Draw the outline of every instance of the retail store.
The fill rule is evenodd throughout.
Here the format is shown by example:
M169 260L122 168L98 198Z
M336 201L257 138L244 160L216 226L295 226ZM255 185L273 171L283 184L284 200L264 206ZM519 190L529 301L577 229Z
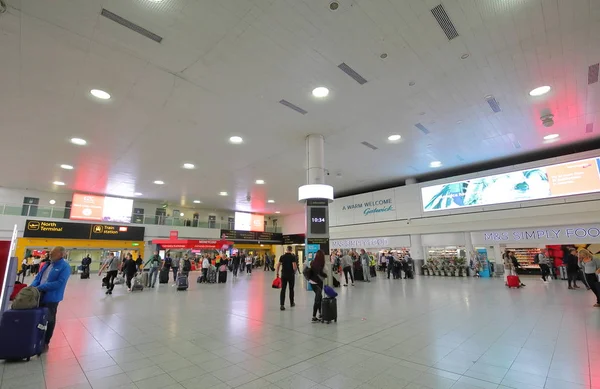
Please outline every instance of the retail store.
M330 249L334 251L353 250L358 252L362 249L364 249L368 255L372 256L376 260L379 267L385 264L385 255L389 253L396 254L403 256L407 253L410 252L411 242L410 236L406 235L404 236L376 237L368 238L344 239L340 239L330 240Z
M22 238L18 238L16 248L16 257L21 258L27 258L35 254L43 255L57 245L67 248L67 260L74 266L78 266L83 258L88 255L92 258L91 271L98 271L101 260L107 256L109 252L114 252L117 257L121 257L128 253L132 254L135 258L139 255L144 257L144 238L145 228L136 226L124 225L78 223L69 222L34 220L27 220L25 226Z

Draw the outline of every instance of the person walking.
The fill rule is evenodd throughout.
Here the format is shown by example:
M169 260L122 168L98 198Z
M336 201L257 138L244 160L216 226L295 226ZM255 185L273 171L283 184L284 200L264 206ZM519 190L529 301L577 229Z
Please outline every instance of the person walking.
M548 283L548 279L546 278L550 276L549 259L546 255L546 254L545 250L543 250L535 257L537 258L537 262L539 265L541 272L542 279L544 283Z
M295 306L294 297L295 276L298 266L298 259L292 252L292 246L287 246L286 253L280 257L276 270L277 277L281 275L282 285L280 293L280 310L285 311L285 302L286 288L289 287L290 308Z
M158 252L159 251L154 251L154 255L147 261L143 268L146 268L149 264L149 286L153 289L155 286L159 270L162 263L162 260Z
M368 255L364 249L361 249L360 252L360 256L359 256L361 263L363 271L364 281L367 282L371 282L370 279L370 272L369 263L370 259Z
M236 278L237 278L237 276L240 264L241 257L239 251L237 254L233 255L232 260L232 267L233 277Z
M98 275L100 276L105 269L107 272L105 279L106 280L107 290L105 294L112 295L114 288L114 281L118 274L119 269L121 268L121 264L119 260L115 257L114 253L111 252L104 262L99 271Z
M352 270L353 261L351 256L349 254L347 250L342 257L341 260L341 264L343 271L345 279L345 283L344 286L348 286L348 275L350 275L351 285L354 286L354 280Z
M209 257L204 257L204 259L202 261L202 282L204 283L208 283L208 273L210 266L210 262L208 258Z
M585 278L589 287L596 297L596 303L593 307L600 307L600 284L598 280L598 274L600 274L600 260L593 257L592 253L586 249L581 249L578 253L578 257L580 261L581 266L584 271Z
M577 286L577 279L579 272L579 259L577 255L577 250L573 248L569 252L563 259L563 262L566 268L568 284L568 289L579 289L579 286Z
M173 286L176 286L177 278L179 270L181 259L180 255L177 255L176 257L172 259L171 263L171 267L173 274L173 279L174 283Z
M309 282L315 294L313 309L312 323L316 323L321 321L321 312L323 288L323 279L328 276L324 273L325 259L324 254L322 250L318 250L310 264Z
M45 337L45 347L48 348L55 328L57 312L59 304L64 299L64 293L71 271L70 265L64 259L67 250L61 246L57 246L52 249L50 253L50 262L42 268L33 281L30 286L35 287L41 292L40 306L48 308L48 322Z
M132 286L131 281L135 276L137 272L137 265L135 260L133 259L132 254L128 253L125 257L125 261L123 263L121 270L125 274L126 282L127 287L129 292L132 290Z
M252 273L253 258L251 255L247 255L245 259L246 271L247 275L251 275Z
M268 253L264 255L264 267L263 271L267 271L270 270L270 257Z

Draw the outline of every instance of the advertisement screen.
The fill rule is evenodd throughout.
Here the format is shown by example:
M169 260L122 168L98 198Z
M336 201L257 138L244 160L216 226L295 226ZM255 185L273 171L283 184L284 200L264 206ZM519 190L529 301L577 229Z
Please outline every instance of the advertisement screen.
M260 215L241 212L235 212L234 230L243 231L264 232L264 215Z
M421 188L424 211L435 211L475 206L480 206L565 196L596 192L600 191L600 175L599 170L600 158L592 158L583 160L547 166L443 184Z
M130 223L131 219L133 203L133 199L127 199L74 193L72 201L70 220L81 220L128 223Z
M327 230L326 218L327 214L327 208L321 207L311 207L310 210L310 230L312 234L326 234Z

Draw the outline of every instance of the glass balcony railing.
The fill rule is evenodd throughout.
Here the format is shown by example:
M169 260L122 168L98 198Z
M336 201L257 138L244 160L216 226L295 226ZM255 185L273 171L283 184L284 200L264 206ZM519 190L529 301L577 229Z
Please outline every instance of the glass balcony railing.
M181 227L204 228L232 230L234 226L228 223L221 223L217 221L201 221L197 219L182 217L148 216L132 213L131 224L176 226ZM0 215L17 216L22 216L32 218L69 219L70 209L61 207L50 206L7 204L0 204ZM268 232L281 233L281 227L266 226L264 231Z

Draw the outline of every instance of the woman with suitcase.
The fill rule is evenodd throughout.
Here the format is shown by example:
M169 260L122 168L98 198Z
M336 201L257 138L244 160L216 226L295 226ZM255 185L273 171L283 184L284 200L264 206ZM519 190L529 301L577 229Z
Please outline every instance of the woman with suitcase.
M308 280L315 294L315 297L313 307L313 312L312 323L322 322L322 312L321 308L322 304L323 282L323 278L328 277L323 271L325 264L325 258L322 250L318 250L310 264L310 272Z

